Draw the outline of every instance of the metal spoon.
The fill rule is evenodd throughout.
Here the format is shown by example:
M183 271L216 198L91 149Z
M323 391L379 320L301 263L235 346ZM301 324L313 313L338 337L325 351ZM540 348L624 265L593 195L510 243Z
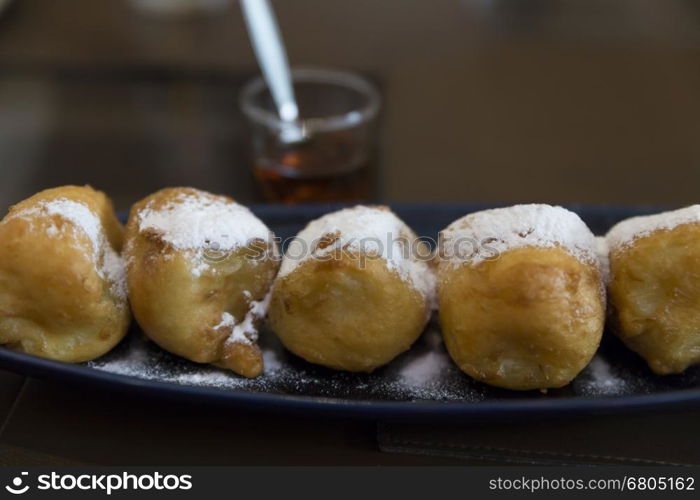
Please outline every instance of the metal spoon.
M299 109L295 98L288 60L274 13L268 0L241 0L242 9L255 54L270 92L274 101L279 115L284 124L280 132L280 139L288 143L304 141L307 137L302 126L299 122Z

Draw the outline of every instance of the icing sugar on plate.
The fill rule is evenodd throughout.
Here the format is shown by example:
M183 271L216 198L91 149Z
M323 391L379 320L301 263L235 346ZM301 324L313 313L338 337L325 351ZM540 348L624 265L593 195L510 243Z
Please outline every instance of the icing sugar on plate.
M543 204L527 204L481 211L466 215L449 225L440 235L441 256L455 265L467 262L473 265L494 258L499 254L515 248L531 246L548 248L561 247L579 260L589 263L597 263L596 244L594 235L578 215L562 207Z
M652 215L633 217L622 221L617 224L607 233L606 237L609 247L612 249L623 247L628 245L638 238L645 237L656 231L663 230L670 230L680 225L698 222L700 222L700 205L694 205L684 208Z
M575 382L581 391L587 394L599 396L624 394L629 389L627 381L616 374L612 366L604 359L600 356L596 355Z
M425 297L432 298L434 294L435 279L429 264L413 255L407 255L406 243L415 236L408 226L386 207L374 207L358 205L352 208L343 209L323 216L309 223L289 245L280 269L279 278L289 274L297 268L304 261L329 254L341 248L376 255L385 261L389 269L395 271ZM318 244L329 237L336 238L326 246ZM409 249L413 250L414 246L410 244Z
M227 390L281 394L311 395L328 398L365 398L391 400L479 401L483 398L482 391L474 386L451 362L446 352L441 348L436 352L429 352L426 344L419 342L419 352L407 354L378 372L368 374L332 371L306 363L285 351L279 343L269 335L263 336L262 348L264 363L264 374L253 379L248 379L215 367L193 363L165 352L141 335L132 335L113 351L98 360L86 364L91 367L102 371L144 379L186 385L207 387Z

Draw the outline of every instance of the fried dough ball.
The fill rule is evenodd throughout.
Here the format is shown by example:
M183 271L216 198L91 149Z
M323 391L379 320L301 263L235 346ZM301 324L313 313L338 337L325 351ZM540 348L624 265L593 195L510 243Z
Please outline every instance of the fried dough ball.
M568 384L589 362L597 350L604 327L605 311L604 289L594 236L577 215L562 208L545 205L519 205L474 213L456 221L441 233L437 284L440 321L447 349L460 369L477 380L498 387L517 390L557 388Z
M130 301L136 319L148 337L166 350L196 362L214 364L247 377L255 377L263 371L262 353L257 344L258 326L266 312L269 289L279 266L279 257L273 233L246 208L228 198L189 188L169 188L157 192L139 202L132 208L127 226L127 241L125 249Z
M89 187L66 186L43 191L12 207L0 224L0 343L12 349L65 362L81 362L94 359L109 351L125 336L130 319L125 286L124 265L119 254L123 240L123 228L115 216L111 202L104 194Z
M289 350L308 361L335 369L367 373L389 362L412 345L422 332L431 313L434 279L432 270L426 260L429 250L421 243L417 243L416 235L386 207L357 206L326 215L310 223L289 246L273 289L269 314L270 326Z
M656 374L682 373L689 366L700 363L700 204L683 209L651 216L631 218L618 224L607 235L610 252L611 281L609 289L614 331L628 347L642 356Z

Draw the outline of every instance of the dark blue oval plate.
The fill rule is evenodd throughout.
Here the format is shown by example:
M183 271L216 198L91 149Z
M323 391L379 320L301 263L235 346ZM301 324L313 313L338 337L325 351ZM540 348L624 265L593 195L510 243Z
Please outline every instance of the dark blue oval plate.
M125 340L108 354L91 363L74 365L57 362L0 348L0 367L26 375L80 384L89 384L107 389L154 397L162 397L238 407L351 417L413 420L518 418L660 410L700 404L700 367L693 368L681 375L660 377L652 374L638 357L626 349L611 335L606 333L599 352L589 366L567 387L547 392L515 392L492 388L476 382L460 372L451 362L442 344L437 324L433 321L411 350L372 374L341 373L311 365L288 353L270 332L263 332L261 340L265 361L265 374L251 381L225 371L191 362L165 352L147 340L135 324ZM439 230L466 213L485 208L480 205L397 205L392 208L421 235L435 238ZM254 211L282 238L292 237L310 220L340 207L336 205L293 206L254 206ZM614 223L626 217L653 212L650 208L571 206L597 234L602 234Z

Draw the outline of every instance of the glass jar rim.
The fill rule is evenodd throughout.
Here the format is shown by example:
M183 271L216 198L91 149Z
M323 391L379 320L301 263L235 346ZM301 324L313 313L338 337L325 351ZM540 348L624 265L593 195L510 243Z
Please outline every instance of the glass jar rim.
M380 103L379 93L374 85L362 77L353 73L335 70L305 67L291 69L292 82L303 82L329 84L354 91L366 97L367 101L363 106L345 113L323 117L303 119L299 122L305 131L311 133L338 130L354 127L370 120L377 115ZM289 127L289 123L285 122L274 112L266 110L254 104L253 98L262 91L267 89L267 85L262 76L258 76L246 84L243 88L240 95L240 105L244 113L251 121L258 122L272 129L282 130Z

